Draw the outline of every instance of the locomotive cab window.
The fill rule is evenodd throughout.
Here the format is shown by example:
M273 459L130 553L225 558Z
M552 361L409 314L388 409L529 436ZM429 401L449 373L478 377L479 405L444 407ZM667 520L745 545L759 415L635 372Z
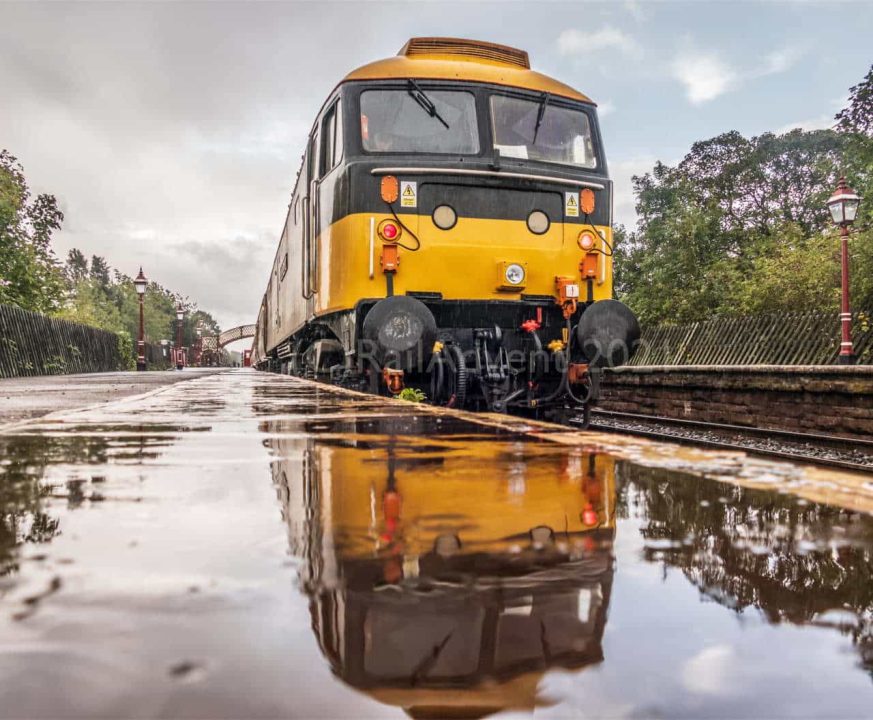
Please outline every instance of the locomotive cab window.
M550 103L550 96L544 94L540 99L530 99L492 94L491 100L494 146L503 157L570 165L594 170L598 165L593 143L589 117L584 111Z
M425 153L471 155L478 154L480 147L475 97L471 92L441 90L422 88L412 81L407 89L366 90L360 96L361 118L361 137L364 150L371 153Z
M324 175L336 166L342 157L343 147L342 127L340 103L336 102L333 106L324 116L322 127L322 138L321 167L320 176Z

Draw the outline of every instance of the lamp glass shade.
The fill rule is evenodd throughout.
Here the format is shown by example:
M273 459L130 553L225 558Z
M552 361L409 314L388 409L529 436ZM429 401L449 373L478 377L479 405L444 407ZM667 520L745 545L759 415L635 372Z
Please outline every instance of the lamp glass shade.
M847 199L843 201L845 220L845 222L854 222L856 218L860 202L860 199L856 198L854 199Z
M840 178L840 180L836 190L827 201L827 203L833 222L838 225L845 225L853 223L856 218L858 209L860 202L860 197L849 187L844 178Z
M141 267L139 273L133 281L134 286L137 293L141 296L145 293L147 287L148 281L143 272Z
M184 311L180 310L177 310L176 315L177 320L181 321L182 320L184 316Z

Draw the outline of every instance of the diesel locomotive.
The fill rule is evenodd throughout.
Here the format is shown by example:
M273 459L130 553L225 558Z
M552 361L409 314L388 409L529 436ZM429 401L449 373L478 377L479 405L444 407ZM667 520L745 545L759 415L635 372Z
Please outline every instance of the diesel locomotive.
M495 44L450 38L414 38L395 57L371 63L349 73L331 93L312 127L259 313L252 351L253 364L261 369L320 379L383 394L397 394L414 387L436 404L500 412L562 413L588 407L597 398L601 368L626 363L639 342L639 326L631 310L613 298L612 247L612 191L594 102L573 88L530 69L527 52Z

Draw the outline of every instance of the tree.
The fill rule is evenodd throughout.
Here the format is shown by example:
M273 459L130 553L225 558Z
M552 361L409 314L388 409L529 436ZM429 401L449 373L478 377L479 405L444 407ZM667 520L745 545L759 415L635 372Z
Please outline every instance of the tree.
M845 161L843 165L844 174L852 187L857 191L861 198L858 216L850 238L851 282L852 303L855 308L873 309L873 66L861 83L851 88L849 104L836 115L837 129L845 137L846 145Z
M639 220L635 231L621 238L616 251L617 290L645 324L697 321L721 314L831 307L835 289L836 259L833 252L833 233L825 203L845 168L850 144L846 135L830 130L807 132L796 130L779 136L769 133L748 139L733 131L695 144L676 168L657 163L651 172L633 179ZM865 302L873 297L865 290L856 298Z
M89 275L89 267L88 262L83 253L74 247L69 251L66 264L66 272L68 280L72 283L76 283L86 279Z
M110 267L104 258L93 254L91 262L90 276L101 288L108 289L111 282L110 271Z
M2 150L0 154L0 303L13 304L28 310L48 312L58 309L63 299L63 279L60 267L50 246L52 233L60 228L63 216L53 195L40 194L33 200L22 167L8 151Z
M850 89L849 104L835 116L838 131L845 133L865 135L869 137L873 136L873 65L871 67L863 81Z

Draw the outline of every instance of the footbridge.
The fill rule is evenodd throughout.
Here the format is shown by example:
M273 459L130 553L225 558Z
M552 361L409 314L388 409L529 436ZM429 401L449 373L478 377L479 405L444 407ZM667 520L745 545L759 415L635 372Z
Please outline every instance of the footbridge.
M254 337L256 329L256 324L242 325L226 330L218 335L202 336L202 346L204 350L217 350L224 347L229 344L242 339Z

